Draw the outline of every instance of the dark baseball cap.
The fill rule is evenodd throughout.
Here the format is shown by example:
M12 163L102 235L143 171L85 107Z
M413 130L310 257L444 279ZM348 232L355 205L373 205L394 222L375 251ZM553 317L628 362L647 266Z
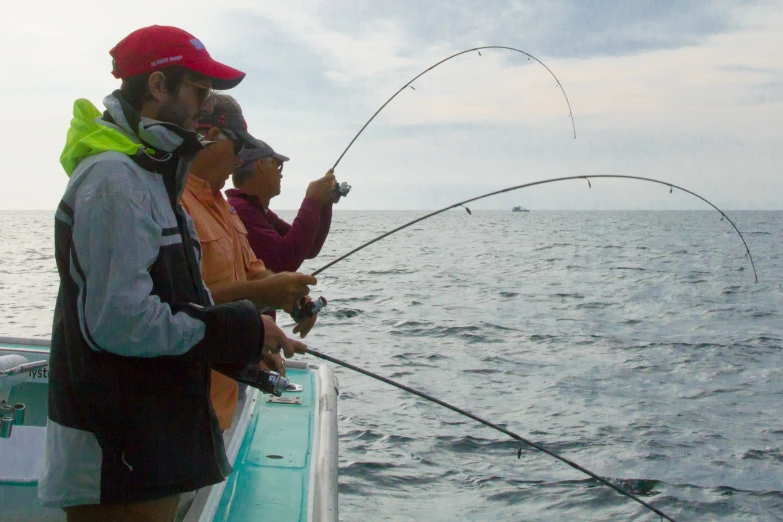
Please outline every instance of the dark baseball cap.
M237 139L243 143L245 149L249 148L254 149L264 147L269 147L265 143L253 137L247 130L247 125L243 115L218 112L205 115L200 119L197 128L206 130L216 126L226 133L230 139ZM232 132L235 136L231 136Z
M275 152L270 145L260 140L256 140L257 143L255 147L245 147L240 154L241 166L243 167L265 157L272 157L281 162L289 161L290 158Z

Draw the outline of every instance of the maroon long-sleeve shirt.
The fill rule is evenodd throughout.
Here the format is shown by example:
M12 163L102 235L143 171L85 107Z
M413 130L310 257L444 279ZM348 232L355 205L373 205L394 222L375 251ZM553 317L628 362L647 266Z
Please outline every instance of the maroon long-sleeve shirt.
M248 241L257 258L262 260L267 268L275 272L290 271L297 271L305 259L311 259L317 256L323 245L330 229L332 214L332 205L322 205L317 199L305 197L298 213L292 224L288 224L269 209L264 209L255 196L246 193L239 189L230 189L226 191L227 201L233 206L248 232Z

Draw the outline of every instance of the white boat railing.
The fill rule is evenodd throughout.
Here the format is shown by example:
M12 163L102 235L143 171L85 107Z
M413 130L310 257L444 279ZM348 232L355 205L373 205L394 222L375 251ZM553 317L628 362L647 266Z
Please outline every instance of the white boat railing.
M0 344L10 344L28 346L44 346L49 347L51 344L51 340L49 339L27 338L9 337L4 336L0 336Z
M23 364L6 370L0 371L0 378L6 377L27 372L31 370L39 368L48 366L49 362L45 360L36 361Z
M318 404L316 430L311 479L311 510L313 522L333 522L338 520L338 440L337 417L337 397L339 393L339 387L336 377L327 365L322 364L318 366L317 388Z

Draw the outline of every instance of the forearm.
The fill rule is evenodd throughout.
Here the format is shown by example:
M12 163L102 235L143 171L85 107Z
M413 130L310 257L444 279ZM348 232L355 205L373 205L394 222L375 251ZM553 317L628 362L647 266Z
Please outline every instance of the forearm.
M292 225L284 235L279 234L275 229L282 229L279 218L272 216L270 220L270 228L256 229L249 233L248 238L252 247L258 258L263 260L268 267L276 271L296 271L312 249L319 226L320 218L320 202L311 198L306 198L303 203Z
M265 269L255 273L247 279L252 280L259 280L264 279L271 276L275 274L276 273L269 269Z
M233 364L238 365L255 364L261 360L264 337L264 325L256 307L246 300L241 300L207 308L200 308L189 306L177 307L192 317L204 323L206 327L203 338L183 356L186 358L204 360L217 364Z
M315 258L319 254L329 232L332 218L332 203L322 205L319 227L312 247L307 257L309 259Z
M271 295L271 291L265 279L273 273L265 270L259 274L270 272L262 278L256 278L246 281L236 281L213 284L208 287L216 304L226 303L241 299L245 299L249 300L259 307L268 307L275 308Z

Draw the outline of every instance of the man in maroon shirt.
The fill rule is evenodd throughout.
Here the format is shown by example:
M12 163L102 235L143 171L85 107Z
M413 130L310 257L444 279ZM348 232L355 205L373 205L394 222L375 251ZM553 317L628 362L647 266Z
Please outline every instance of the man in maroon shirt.
M269 209L270 200L280 194L283 165L290 158L276 153L269 145L259 140L259 147L251 149L246 148L240 155L241 165L231 177L236 188L226 191L228 202L233 206L248 232L247 237L254 253L272 272L297 271L304 260L316 257L321 249L330 229L333 203L338 199L334 194L336 182L331 168L324 177L310 183L298 213L292 224L288 224Z

